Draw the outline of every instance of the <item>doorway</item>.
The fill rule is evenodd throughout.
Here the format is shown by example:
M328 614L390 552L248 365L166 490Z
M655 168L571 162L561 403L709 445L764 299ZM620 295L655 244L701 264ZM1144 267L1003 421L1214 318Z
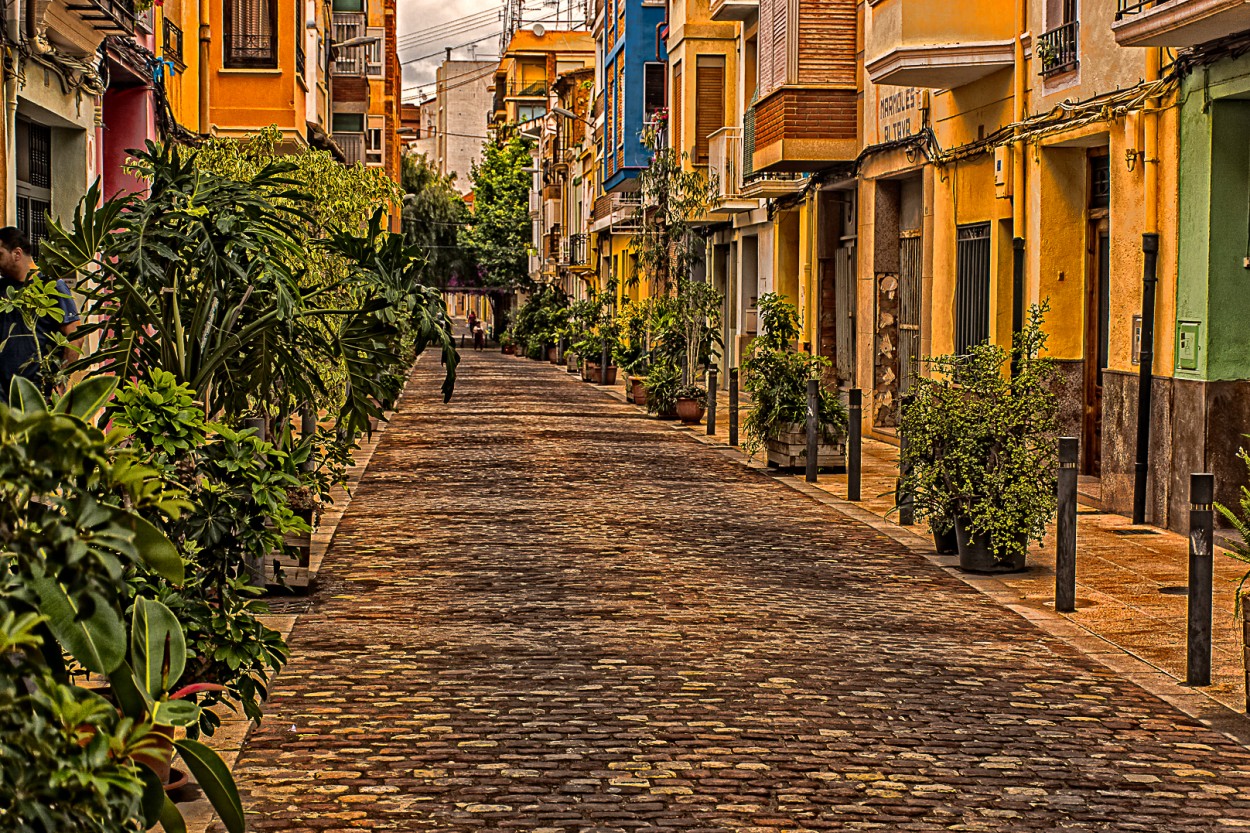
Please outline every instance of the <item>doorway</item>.
M1082 474L1098 477L1101 473L1103 377L1109 362L1110 282L1110 157L1104 154L1090 156L1089 202L1088 215L1084 350L1084 400L1082 432L1083 458L1081 468Z

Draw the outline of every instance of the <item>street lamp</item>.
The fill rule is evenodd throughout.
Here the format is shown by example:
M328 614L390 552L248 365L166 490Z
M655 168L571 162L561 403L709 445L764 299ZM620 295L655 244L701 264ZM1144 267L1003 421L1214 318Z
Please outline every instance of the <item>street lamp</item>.
M596 125L591 121L576 113L567 109L553 106L549 109L553 113L560 116L581 121L593 128Z
M381 36L359 36L345 41L337 42L331 42L331 47L336 49L362 46L374 44L381 40Z

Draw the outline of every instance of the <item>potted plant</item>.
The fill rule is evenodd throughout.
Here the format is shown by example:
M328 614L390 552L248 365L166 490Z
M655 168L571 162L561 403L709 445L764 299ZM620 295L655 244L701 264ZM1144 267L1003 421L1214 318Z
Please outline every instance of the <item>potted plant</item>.
M517 342L513 335L511 328L504 330L500 338L501 352L505 355L515 355Z
M1226 555L1245 564L1250 564L1250 489L1243 484L1240 489L1239 512L1216 501L1213 506L1229 523L1237 533L1241 540L1232 542L1227 548L1221 547ZM1245 699L1250 714L1250 616L1247 612L1247 605L1250 601L1247 597L1246 585L1250 578L1250 571L1246 571L1241 578L1235 592L1235 615L1241 620L1243 661L1243 682L1245 686ZM1244 447L1238 451L1238 456L1250 472L1250 455Z
M743 426L745 435L744 447L752 456L764 448L769 464L784 468L804 467L806 462L807 383L813 379L818 380L818 466L823 467L845 466L846 410L835 393L823 381L831 369L829 359L795 351L792 346L798 334L797 308L773 292L759 298L759 313L764 332L752 342L750 353L743 363L745 387L752 398Z
M646 405L649 413L653 414L660 419L677 419L677 405L678 393L681 388L680 371L676 364L666 360L656 360L649 366L645 385L647 394Z
M928 521L938 555L954 555L959 551L955 526L955 498L946 486L946 478L941 467L945 459L944 452L956 438L951 433L952 426L944 417L945 397L952 392L948 387L931 384L926 380L914 386L909 394L903 397L900 405L899 436L907 439L902 448L902 464L907 474L900 478L898 488L910 492L916 517Z
M696 385L685 385L677 389L675 408L677 417L685 424L692 425L699 423L706 411L708 391L703 387Z
M1043 356L1047 337L1042 329L1046 304L1030 307L1025 328L1015 335L1011 349L986 343L974 346L966 354L926 360L938 373L914 382L915 397L904 410L911 473L905 485L917 494L917 509L938 532L954 522L961 570L988 573L1024 570L1030 540L1041 541L1056 506L1054 482L1057 460L1058 416L1054 362Z

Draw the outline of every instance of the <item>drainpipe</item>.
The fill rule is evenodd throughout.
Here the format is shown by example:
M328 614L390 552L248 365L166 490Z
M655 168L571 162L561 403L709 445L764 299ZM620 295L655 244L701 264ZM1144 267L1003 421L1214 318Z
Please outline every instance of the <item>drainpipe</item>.
M5 175L6 180L5 219L6 225L16 222L16 141L15 143L18 83L16 63L19 57L15 47L9 47L7 57L13 64L7 73L4 82L5 112L4 130L7 165ZM12 0L6 13L5 25L9 42L14 45L20 42L22 33L20 22L23 18L23 9L22 0Z
M1146 104L1144 116L1144 194L1146 217L1142 245L1143 254L1142 319L1138 399L1138 411L1134 481L1133 524L1145 524L1149 461L1154 349L1155 303L1159 241L1158 226L1158 157L1159 153L1158 116L1159 99L1152 97ZM1160 78L1160 54L1156 47L1147 50L1147 83L1152 83Z
M199 87L199 134L208 135L211 129L210 122L210 94L211 88L209 71L211 66L211 27L210 23L211 7L211 0L200 0L199 6L200 28L199 26L200 46Z
M1025 224L1026 220L1025 163L1026 144L1021 135L1022 126L1026 113L1026 76L1027 68L1023 41L1028 23L1028 0L1015 0L1014 82L1013 110L1016 138L1012 149L1013 181L1013 260L1012 327L1013 335L1020 332L1023 326L1025 283Z

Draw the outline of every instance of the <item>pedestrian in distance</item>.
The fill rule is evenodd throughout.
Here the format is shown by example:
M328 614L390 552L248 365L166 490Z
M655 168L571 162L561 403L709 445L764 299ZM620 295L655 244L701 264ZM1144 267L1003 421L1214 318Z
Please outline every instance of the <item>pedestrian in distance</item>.
M33 248L27 237L16 227L0 227L0 396L7 401L14 378L20 376L33 382L45 395L51 392L57 369L77 353L71 338L80 323L79 311L65 282L59 279L52 282L41 279L33 259Z

